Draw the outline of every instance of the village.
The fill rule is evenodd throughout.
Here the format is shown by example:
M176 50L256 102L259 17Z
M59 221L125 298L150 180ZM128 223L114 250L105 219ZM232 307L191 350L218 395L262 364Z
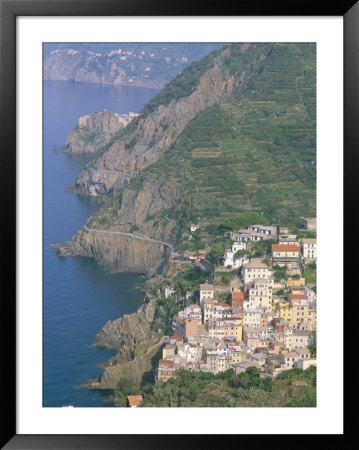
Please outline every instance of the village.
M237 375L254 366L260 370L260 377L275 377L283 371L295 368L304 370L311 366L316 366L316 287L303 276L303 267L316 265L316 238L300 238L296 235L288 233L288 228L273 226L252 225L231 233L232 247L226 250L221 261L222 267L237 274L230 282L227 287L208 282L200 284L198 302L186 306L172 318L172 336L167 337L157 369L156 379L165 382L176 375L176 370L181 369L218 373L232 369ZM270 240L276 242L271 244L269 253L261 258L250 257L248 249L252 242ZM316 218L301 218L299 228L313 233L316 229ZM202 266L206 260L204 254L184 258ZM175 289L167 284L162 290L166 298L175 295ZM198 227L192 225L190 230L194 232ZM174 256L177 261L182 258Z

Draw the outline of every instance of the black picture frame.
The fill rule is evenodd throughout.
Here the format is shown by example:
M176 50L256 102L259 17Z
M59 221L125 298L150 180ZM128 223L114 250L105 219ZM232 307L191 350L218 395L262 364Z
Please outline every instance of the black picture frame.
M6 210L1 221L4 255L3 284L6 288L2 299L3 335L1 380L2 384L1 407L4 418L1 425L1 449L69 449L73 448L88 449L172 449L190 445L192 447L203 444L205 437L209 446L232 444L238 435L191 435L190 440L184 435L16 435L16 225L16 17L21 16L244 16L342 16L344 20L344 191L345 225L355 223L355 209L353 205L359 162L358 150L359 132L359 3L354 0L331 2L303 0L299 2L260 0L247 0L234 3L226 0L220 2L207 2L205 6L186 0L86 0L0 0L0 84L0 119L1 191L5 200ZM240 435L241 445L269 439L277 435L266 436L260 435ZM344 284L348 293L355 279L353 267L344 272ZM349 306L346 310L346 330L354 329L354 316ZM355 414L345 421L345 436L352 430ZM305 445L306 435L298 435L291 441L296 445ZM353 243L346 241L344 245L344 255L350 255L349 246ZM342 439L344 435L330 435L332 442Z

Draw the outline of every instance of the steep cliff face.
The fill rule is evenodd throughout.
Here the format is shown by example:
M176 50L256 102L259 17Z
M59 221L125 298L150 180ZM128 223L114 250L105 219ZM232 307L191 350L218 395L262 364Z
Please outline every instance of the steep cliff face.
M109 146L103 149L103 154L88 164L75 181L74 186L75 191L94 196L114 196L130 178L155 161L173 144L188 123L201 111L214 104L226 102L245 91L249 88L253 76L258 70L259 65L263 65L270 52L270 45L264 45L244 44L239 46L239 52L247 60L240 73L232 75L225 65L226 58L230 58L230 48L225 48L210 58L201 66L190 67L177 78L170 83L150 102L151 108L145 107L142 113L132 127L128 127L128 132L115 141Z
M215 67L203 75L199 85L193 94L178 101L172 101L167 105L160 105L156 111L144 118L140 116L137 127L134 131L113 144L104 154L86 167L75 181L74 186L75 190L91 195L115 195L129 179L148 165L156 161L163 152L169 148L183 130L186 124L191 120L204 108L229 97L233 91L235 82L223 74L219 67Z
M163 217L163 211L168 211L177 206L178 198L183 189L177 184L156 184L152 178L145 178L140 186L124 189L122 193L111 200L87 221L87 227L79 230L70 242L62 243L55 243L56 250L59 256L85 256L95 258L99 263L108 267L114 271L129 271L143 273L150 277L161 274L167 264L170 251L170 244L174 243L177 230L176 220L167 217L159 221L159 216Z
M137 114L131 112L127 114L119 114L108 111L100 111L87 116L79 117L79 123L75 129L70 132L64 146L63 151L67 153L94 153L109 142L109 141L114 134L128 125L137 115Z
M164 337L152 331L151 326L155 317L156 303L153 299L139 307L137 311L113 321L109 321L96 336L95 345L117 350L117 354L107 362L104 372L99 378L88 385L89 388L104 389L114 389L120 378L128 378L140 383L144 374L153 370L154 360L159 353L164 341Z
M83 82L98 84L120 84L124 81L128 81L128 76L125 70L115 64L108 64L107 57L100 57L93 53L87 52L81 52L71 49L55 50L45 59L44 66L44 80L51 80Z
M53 244L59 256L82 256L95 258L99 263L108 267L115 272L126 271L141 273L151 276L161 273L168 259L169 252L169 248L161 244L143 240L128 236L115 234L94 232L80 229L70 242Z
M146 373L152 373L158 362L164 342L163 338L153 344L145 353L137 356L133 359L128 361L115 363L110 362L105 368L104 372L96 381L91 383L86 387L94 389L115 389L119 380L123 378L131 379L136 383L140 384L143 378Z
M151 301L140 306L137 311L131 314L126 314L122 317L113 321L108 321L96 336L95 345L112 349L118 350L126 346L130 346L137 347L151 342L154 338L151 331L151 325L155 316L155 300L151 300Z
M209 211L222 212L248 210L264 212L277 222L279 215L289 221L301 207L300 214L313 209L315 182L315 108L315 53L310 45L290 44L231 44L183 72L146 105L140 115L104 147L100 156L96 155L79 176L75 184L76 191L91 195L111 198L88 223L89 230L82 230L66 245L58 247L59 254L81 254L94 257L114 270L134 270L153 275L160 272L167 264L166 258L170 248L162 243L176 245L181 234L181 228L196 216L206 217ZM135 233L160 241L141 240ZM117 233L133 233L129 237Z

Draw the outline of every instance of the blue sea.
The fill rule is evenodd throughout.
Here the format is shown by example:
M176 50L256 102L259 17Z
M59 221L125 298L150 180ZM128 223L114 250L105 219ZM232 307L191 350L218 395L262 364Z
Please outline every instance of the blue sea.
M54 152L54 147L61 149L68 134L77 123L79 116L105 109L119 113L138 112L158 91L151 89L122 86L116 87L67 82L44 81L43 103L44 107L43 190L43 220L44 228L43 243L44 271L43 322L43 407L58 407L69 405L87 407L112 406L104 393L80 389L79 385L101 374L102 370L96 367L98 363L104 362L116 352L96 347L92 344L96 334L108 320L113 320L124 314L134 312L142 302L144 294L140 289L145 280L143 276L136 274L114 274L97 264L93 259L78 257L59 258L50 243L68 241L85 224L88 217L94 214L100 205L96 199L75 195L65 190L74 180L91 156L87 155L71 155Z

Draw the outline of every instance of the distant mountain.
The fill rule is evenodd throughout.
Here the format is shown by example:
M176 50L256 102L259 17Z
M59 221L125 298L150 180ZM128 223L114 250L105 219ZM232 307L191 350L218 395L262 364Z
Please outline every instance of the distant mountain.
M43 75L45 80L56 80L81 82L112 85L120 84L161 88L192 62L201 58L222 45L217 43L191 44L174 43L148 44L124 44L120 43L114 44L85 44L68 43L64 44L44 44L44 68Z
M88 222L88 228L130 233L134 231L155 239L176 245L191 222L197 220L207 223L219 223L224 217L246 211L261 213L273 224L296 224L301 215L315 216L316 204L316 44L286 44L261 43L257 44L228 44L187 67L155 96L126 128L119 130L84 169L72 187L77 192L109 199ZM91 256L115 270L135 270L150 274L160 273L164 266L168 249L122 235L93 233L83 229L61 249L62 253Z

